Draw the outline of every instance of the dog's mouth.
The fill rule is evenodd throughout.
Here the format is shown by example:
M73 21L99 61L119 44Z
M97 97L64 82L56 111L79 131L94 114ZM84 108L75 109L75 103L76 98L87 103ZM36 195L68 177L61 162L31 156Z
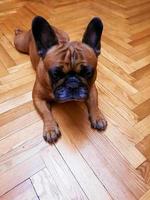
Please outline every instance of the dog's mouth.
M55 87L53 92L55 97L55 100L59 102L74 101L83 101L88 98L88 93L89 93L88 89L88 85L82 81L79 77L75 76L67 76L67 77L58 83Z
M75 101L83 101L88 98L88 91L87 87L83 86L79 86L78 88L71 89L67 87L60 86L60 87L55 90L54 92L55 100L59 102Z
M69 88L61 87L57 89L54 92L55 97L56 101L60 102L73 101L83 101L88 98L88 90L86 88L82 87L81 87L71 90Z

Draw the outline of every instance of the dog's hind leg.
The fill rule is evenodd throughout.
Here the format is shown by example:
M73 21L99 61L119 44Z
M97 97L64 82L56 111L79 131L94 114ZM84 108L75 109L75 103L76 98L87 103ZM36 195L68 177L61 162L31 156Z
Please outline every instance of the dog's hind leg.
M23 53L29 54L29 45L31 38L31 30L27 31L24 31L20 29L16 29L15 32L14 42L15 48L19 51Z

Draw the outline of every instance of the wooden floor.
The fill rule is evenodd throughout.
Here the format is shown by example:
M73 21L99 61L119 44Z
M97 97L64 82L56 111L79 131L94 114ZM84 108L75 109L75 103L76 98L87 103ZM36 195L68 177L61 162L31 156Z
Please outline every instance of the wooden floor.
M0 0L0 7L0 114L0 200L84 200L150 200L150 0L85 0L37 0L33 1L21 0ZM35 77L35 75L30 63L28 56L19 53L15 50L13 44L14 30L17 26L26 30L31 26L31 21L34 15L41 15L48 19L52 24L69 33L72 40L81 40L82 35L85 28L90 19L94 16L100 16L104 24L104 31L102 39L102 53L99 59L98 68L98 75L96 83L98 88L99 96L99 104L107 119L109 124L107 130L102 134L91 129L87 117L87 112L82 104L72 103L56 105L53 111L58 122L63 135L56 145L50 146L43 141L42 134L42 122L35 110L32 103L31 93Z

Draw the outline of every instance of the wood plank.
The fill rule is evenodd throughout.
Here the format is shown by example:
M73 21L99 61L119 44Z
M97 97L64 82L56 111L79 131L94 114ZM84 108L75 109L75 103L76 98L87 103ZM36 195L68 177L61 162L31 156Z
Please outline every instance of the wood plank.
M58 187L57 185L51 176L49 172L45 167L44 169L40 171L31 177L32 184L33 184L36 191L40 200L47 200L52 199L56 200L60 199L65 200L62 193L60 192Z
M36 1L24 0L0 0L0 7L0 114L0 173L1 181L0 194L5 194L2 198L19 200L22 199L76 199L103 200L107 199L120 200L128 200L149 199L150 179L150 153L149 144L150 114L149 110L150 90L150 40L150 26L149 22L150 14L149 10L150 6L150 0L137 0L133 1L129 0L96 0L80 1L64 0L58 1L40 0ZM98 89L98 95L99 107L107 118L108 124L107 130L101 134L90 128L87 111L84 105L72 102L67 104L55 105L52 111L61 130L62 136L55 146L51 146L42 139L43 123L36 112L32 102L31 93L36 75L31 67L29 56L19 53L14 46L14 30L18 27L24 29L30 29L32 20L35 15L40 15L44 17L53 25L67 32L72 40L77 40L81 41L83 34L91 18L96 16L102 19L104 26L101 44L101 55L98 60L98 65L96 85ZM14 179L13 173L16 174Z
M34 83L34 81L32 81L26 84L22 85L21 85L11 90L10 90L7 92L0 94L0 103L2 103L8 100L15 98L24 94L25 93L27 93L31 91L33 87Z
M8 100L2 103L1 104L1 110L0 112L1 114L7 111L23 104L31 101L32 100L32 96L31 92L27 92L29 93L24 94L13 99Z
M149 200L150 198L150 190L149 190L139 199L142 200Z
M138 105L144 102L149 99L150 90L150 86L149 86L147 87L146 87L141 90L135 94L131 96L131 100L132 98L135 103L136 101L137 106Z
M105 100L109 106L110 105L114 109L124 118L132 125L136 125L134 124L138 122L138 116L132 111L122 102L113 94L108 89L104 87L100 84L98 82L97 86L98 92L100 96L100 103L102 98L104 102Z
M7 69L1 61L0 62L0 77L2 77L6 75L8 75L8 73Z
M145 76L149 75L150 73L150 65L147 65L142 68L138 70L137 70L131 74L136 80L139 80Z
M148 116L136 124L135 125L134 127L141 132L141 135L144 136L140 139L145 139L143 138L149 134L150 126L150 122L149 124L150 120L150 115ZM137 143L139 142L141 141L137 141Z
M19 131L14 133L15 134L10 135L7 137L1 140L0 141L0 146L1 150L0 155L1 156L5 154L13 149L21 145L37 136L39 136L41 134L42 137L42 133L43 123L40 121L39 121L35 123L30 125Z
M125 91L128 95L132 95L138 92L138 91L133 85L132 87L132 83L124 80L117 75L111 70L110 70L101 63L99 67L98 72L101 73L105 74L108 78L111 78L114 83L118 85L119 85L120 88Z
M17 200L21 199L22 200L38 200L38 198L35 192L30 180L27 180L25 181L19 185L14 188L4 195L3 194L0 198L0 200L11 200L9 199Z
M8 111L0 115L0 124L1 126L10 122L15 119L17 119L17 118L22 116L34 110L33 104L30 100L30 102L28 102Z
M75 144L86 161L93 170L98 177L103 183L109 192L112 197L113 198L127 198L134 199L134 198L129 191L129 189L127 193L126 185L128 187L129 186L128 179L127 177L126 183L121 181L122 180L120 176L124 172L120 173L118 172L119 168L114 167L114 169L117 169L116 173L109 168L113 169L112 161L110 161L110 157L107 161L106 159L106 154L103 158L104 152L107 151L103 149L104 147L109 148L107 147L111 145L106 145L105 144L102 149L103 153L99 152L99 148L95 148L95 145L93 145L93 140L92 143L91 143L85 134L91 135L92 133L91 129L87 129L87 121L83 115L80 111L76 105L76 111L73 111L73 107L69 108L67 104L67 107L64 108L58 111L59 115L57 113L57 119L61 125L62 122L63 124L61 127L63 128L65 124L65 133L64 131L65 136L64 143L70 139L67 137L70 137L71 142ZM62 139L57 145L57 147L66 161L68 165L73 170L73 173L77 174L74 168L76 167L71 165L73 161L72 161L71 157L66 155L67 153L65 149L63 144L61 144L63 141L63 136ZM141 188L140 190L136 188L136 189L130 186L130 190L134 189L140 193L136 195L139 196L143 194L143 190L145 186L143 187L144 182L142 180L141 184ZM111 188L108 181L110 178L113 182L113 187L111 182ZM118 184L120 188L119 193L117 193L118 189L114 186ZM70 108L74 114L70 116L69 112ZM63 111L63 123L62 118L60 122L61 111L62 113ZM72 130L71 132L68 126L72 126ZM121 163L121 156L119 160L117 163ZM100 142L102 140L97 138L95 139ZM67 110L67 113L64 113L63 109ZM96 135L96 131L95 131L92 136L91 137ZM135 178L133 178L134 185L135 187ZM69 148L73 144L68 144ZM110 168L109 167L108 161L112 163L110 163ZM84 131L86 125L86 134ZM68 131L69 135L67 136L66 137ZM77 115L78 112L78 117L74 115ZM125 197L124 194L128 195ZM98 168L95 166L99 166ZM60 109L60 104L59 107ZM80 115L80 120L79 118ZM119 173L118 175L117 172ZM123 179L124 181L124 176ZM137 186L138 188L138 183Z
M98 179L95 175L93 171L92 171L79 153L75 147L73 147L73 143L67 138L66 137L64 142L62 137L62 139L61 142L57 144L57 147L60 152L61 150L61 153L64 159L79 183L88 198L88 199L92 200L93 198L96 199L111 199L110 195L107 192L107 191L103 185ZM70 154L69 149L67 149L71 147L74 153ZM67 144L67 146L63 145L62 142L65 144ZM101 194L101 196L100 196L96 194ZM91 183L92 181L92 185Z
M139 150L144 154L147 159L150 159L150 134L148 134L145 138L136 145Z
M19 69L19 70L14 72L13 74L13 72L8 74L7 76L2 76L4 77L0 78L0 81L2 85L8 84L9 82L13 82L14 80L22 78L29 75L34 74L34 72L31 66L30 67L30 64L28 68L27 66L22 68L23 69Z
M40 120L39 116L38 116L37 112L33 111L34 112L29 112L29 113L18 118L2 126L1 125L0 134L0 139L7 137L9 135L13 134L13 133L25 128L26 127L30 125L35 123L36 122Z
M148 116L149 114L150 116L150 99L147 100L138 106L133 109L133 110L138 116L139 120L141 120Z
M142 177L143 177L146 184L150 185L150 161L148 160L146 161L140 165L137 169L140 173Z
M41 154L43 160L48 170L47 174L49 174L48 178L50 175L52 180L53 178L53 180L57 187L57 190L55 191L59 191L62 197L60 198L68 200L73 199L87 199L86 195L84 193L80 187L79 183L78 183L68 167L65 162L60 155L57 149L53 146L49 149L45 149ZM38 192L38 188L39 188L38 184L39 184L33 176L31 179L35 188L37 188L37 194ZM38 196L42 199L41 195Z
M1 55L0 60L6 68L7 68L11 67L15 65L15 63L5 50L0 44L0 53Z
M97 83L102 85L102 86L106 88L115 96L127 106L131 109L137 106L136 102L132 99L131 99L129 94L126 91L122 90L118 84L114 82L112 82L110 77L107 77L102 71L98 73L97 76ZM101 68L101 66L98 67Z
M44 164L39 156L35 156L23 162L15 167L4 173L0 174L1 178L1 182L4 184L1 184L0 191L0 195L2 195L16 186L27 179L34 174L40 170L44 168Z
M13 89L17 87L18 87L18 84L20 86L28 83L34 80L35 79L35 75L33 74L17 79L10 83L11 82L4 84L6 85L0 85L0 94L5 93L3 92L8 92L8 91Z
M6 172L10 170L20 164L29 159L33 159L31 158L37 155L44 149L49 146L43 139L41 133L40 135L33 138L31 139L33 140L27 140L23 143L15 146L11 151L9 151L5 154L0 157L0 172L1 174Z

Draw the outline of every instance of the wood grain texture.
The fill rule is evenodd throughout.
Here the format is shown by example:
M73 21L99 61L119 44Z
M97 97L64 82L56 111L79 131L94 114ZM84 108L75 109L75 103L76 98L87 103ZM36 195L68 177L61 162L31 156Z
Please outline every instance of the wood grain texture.
M150 134L148 134L143 140L139 142L136 146L143 154L147 159L148 160L143 163L137 168L138 170L141 174L143 178L144 178L146 183L150 184Z
M52 199L56 200L60 199L64 199L63 196L63 195L59 190L59 189L51 176L46 168L44 169L33 176L32 175L31 180L38 195L41 200L47 200Z
M141 200L149 200L150 198L150 190L144 194L140 199Z
M41 154L43 160L50 174L54 181L57 185L58 189L61 193L63 197L63 199L69 200L70 199L88 199L80 187L79 183L78 183L68 167L59 153L55 147L53 147L50 149L44 150ZM104 198L106 199L110 199L109 196L105 190L104 187L101 193L103 196L103 191L105 195Z
M40 158L41 157L35 156L27 160L5 172L0 174L1 178L0 196L4 194L8 191L13 188L17 185L21 183L25 180L27 179L34 174L43 168L44 168L44 164Z
M89 0L85 1L61 0L56 1L52 0L1 0L0 3L0 195L0 199L15 199L13 200L27 199L34 200L65 199L114 200L150 200L150 53L150 11L150 0L137 0L133 1L129 0ZM101 134L91 129L88 119L86 108L82 103L70 103L54 106L53 111L54 115L60 126L62 136L56 145L52 146L46 144L42 138L42 122L34 108L32 101L32 90L35 78L35 74L33 70L28 56L20 53L14 48L13 37L14 39L14 30L19 27L25 30L30 29L32 20L35 15L40 15L44 17L53 25L67 32L72 40L81 40L84 31L88 23L93 16L98 16L102 19L104 26L101 55L98 61L98 65L96 85L98 90L99 97L99 106L108 120L108 127L106 131Z
M9 191L9 192L4 195L3 194L0 198L0 200L11 200L9 199L16 200L38 200L38 198L35 192L30 180L29 179L25 181L24 182L17 186L13 189Z

